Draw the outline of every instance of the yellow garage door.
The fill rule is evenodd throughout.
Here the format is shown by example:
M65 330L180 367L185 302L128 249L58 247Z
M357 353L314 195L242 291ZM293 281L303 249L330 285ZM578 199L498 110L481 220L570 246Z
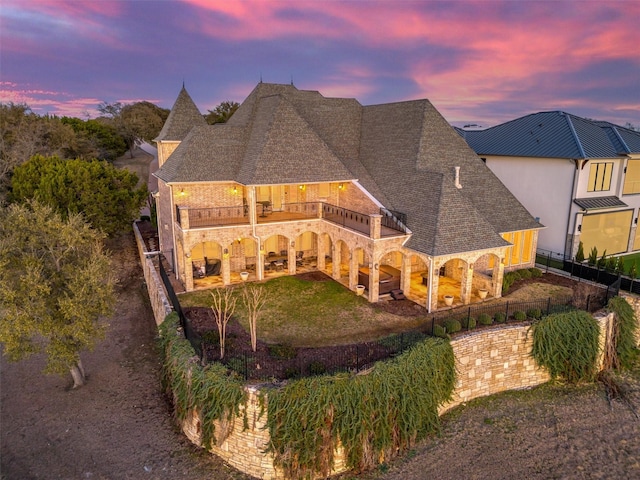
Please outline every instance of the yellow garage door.
M626 252L628 244L633 214L632 210L614 212L599 214L585 215L582 220L581 234L580 239L583 244L585 255L586 257L594 246L597 248L598 256L601 256L604 252L608 255Z

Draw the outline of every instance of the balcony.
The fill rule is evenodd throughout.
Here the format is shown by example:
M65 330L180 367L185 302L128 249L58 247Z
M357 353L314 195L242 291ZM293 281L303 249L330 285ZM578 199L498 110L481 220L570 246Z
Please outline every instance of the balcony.
M322 202L295 203L283 205L281 210L273 210L268 202L262 202L257 205L255 217L257 224L261 224L316 219L322 219L376 239L378 235L371 231L379 228L379 237L386 237L406 234L407 230L403 223L394 215L388 211L382 209L380 215L371 215L351 210ZM239 225L250 225L249 206L199 208L176 206L176 221L183 229L200 228L212 228Z

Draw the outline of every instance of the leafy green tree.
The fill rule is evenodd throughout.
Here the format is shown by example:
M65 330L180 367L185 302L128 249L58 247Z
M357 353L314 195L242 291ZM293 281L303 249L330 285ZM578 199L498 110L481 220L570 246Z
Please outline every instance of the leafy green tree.
M49 206L33 202L23 205L11 205L0 212L0 310L2 317L0 324L0 341L4 346L4 354L12 361L22 360L34 353L44 352L48 360L44 372L63 374L71 372L75 388L85 384L86 377L80 357L80 351L93 348L98 340L104 336L105 326L99 319L112 313L115 302L115 278L109 257L103 250L103 235L85 223L80 215L71 215L65 220Z
M131 104L124 104L117 102L110 104L106 102L102 102L97 108L111 123L125 142L132 158L134 149L137 141L142 140L151 141L158 135L169 114L169 110L161 108L149 102L144 101Z
M69 117L62 117L61 122L72 127L75 132L77 137L75 147L69 151L67 158L82 158L87 160L95 158L112 162L122 155L127 151L127 147L123 139L118 134L115 128L110 124L100 120L90 119L86 121L77 118Z
M237 102L229 101L223 101L213 110L208 110L208 114L204 116L204 117L208 124L212 125L218 123L226 123L236 110L238 109L239 105Z
M10 202L23 203L32 199L50 205L64 218L71 214L81 213L96 228L111 236L121 232L130 227L132 221L138 218L140 210L146 200L148 193L146 185L137 187L138 179L137 175L124 169L119 169L105 161L63 160L57 157L45 157L37 155L24 164L15 168L11 182Z

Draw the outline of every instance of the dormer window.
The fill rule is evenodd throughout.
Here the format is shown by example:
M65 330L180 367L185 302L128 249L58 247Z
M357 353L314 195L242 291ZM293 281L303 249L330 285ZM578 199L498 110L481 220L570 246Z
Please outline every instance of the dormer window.
M591 163L587 191L589 192L606 191L610 190L613 167L613 162L600 162L596 163Z

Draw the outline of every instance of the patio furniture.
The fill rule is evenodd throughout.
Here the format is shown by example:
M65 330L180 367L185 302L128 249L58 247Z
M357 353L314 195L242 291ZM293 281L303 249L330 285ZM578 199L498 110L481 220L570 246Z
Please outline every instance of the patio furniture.
M296 252L296 266L302 266L303 264L303 257L304 253L303 251L300 251Z
M273 262L273 263L276 269L276 271L282 271L284 268L284 260L280 259Z
M206 257L204 257L205 263L205 276L212 276L220 274L221 266L221 259L209 259Z
M262 211L260 215L259 216L265 218L263 217L267 217L267 213L271 213L272 211L271 206L271 202L269 201L258 201L257 203L261 204L262 206Z
M391 293L392 290L400 289L400 271L397 269L388 265L379 265L379 295ZM358 283L369 287L369 278L370 272L368 267L361 267L358 272Z

